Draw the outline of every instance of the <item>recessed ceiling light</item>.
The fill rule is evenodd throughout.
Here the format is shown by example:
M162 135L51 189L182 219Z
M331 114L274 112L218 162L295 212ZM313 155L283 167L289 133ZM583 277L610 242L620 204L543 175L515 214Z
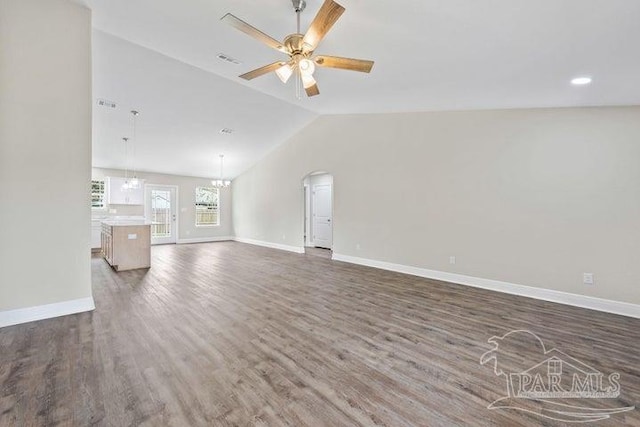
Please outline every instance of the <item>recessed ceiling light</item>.
M571 84L576 86L587 85L591 83L592 82L592 78L590 77L576 77L571 80Z

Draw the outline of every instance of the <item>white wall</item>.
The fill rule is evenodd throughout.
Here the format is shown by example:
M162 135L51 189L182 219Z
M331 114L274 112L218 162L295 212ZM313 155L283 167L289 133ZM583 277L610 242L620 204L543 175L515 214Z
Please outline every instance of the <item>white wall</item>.
M86 8L65 0L0 0L0 229L0 326L29 318L28 310L14 310L57 303L62 304L47 310L50 315L92 308L90 261L90 205L89 188L91 169L91 13Z
M555 109L330 116L322 116L234 181L233 196L234 229L237 237L302 247L303 229L302 178L311 171L322 170L334 175L334 253L626 302L640 304L640 156L640 107L616 108ZM595 273L596 284L588 287L582 283L582 272ZM449 256L457 256L457 264L449 265Z
M146 184L174 185L178 187L178 204L179 220L178 235L179 241L201 240L211 238L228 238L233 235L231 209L231 188L221 189L219 202L220 210L220 226L195 227L195 187L200 186L211 186L211 178L201 178L145 172L137 172L138 178L144 179ZM133 215L144 215L144 206L111 205L104 211L93 211L94 216ZM92 173L92 179L101 179L108 176L124 177L124 171L120 170L93 168ZM117 211L112 214L108 213L111 208Z

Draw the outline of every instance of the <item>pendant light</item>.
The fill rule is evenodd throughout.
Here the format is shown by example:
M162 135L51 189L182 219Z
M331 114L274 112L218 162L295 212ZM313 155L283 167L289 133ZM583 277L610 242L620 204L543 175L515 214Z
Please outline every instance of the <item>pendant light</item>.
M131 110L133 125L133 136L131 162L132 164L133 176L129 182L129 187L132 189L140 189L140 182L137 176L135 165L135 150L137 141L136 128L136 119L139 114L139 111Z
M136 132L136 119L139 114L139 111L131 110L132 118L132 128L133 138L131 151L129 148L129 144L130 138L124 136L122 139L124 143L125 157L125 180L122 186L122 191L127 191L140 188L140 184L135 167L135 152ZM129 169L130 165L132 170L132 178L129 177Z
M128 168L129 164L128 157L129 159L128 152L128 144L129 138L127 137L123 137L122 139L124 143L125 161L125 180L123 184L122 185L122 190L125 191L131 190L130 189L129 173Z
M224 154L220 154L219 156L220 160L220 174L218 179L215 179L211 181L213 187L218 188L225 188L230 186L231 182L230 180L225 180L224 177L223 168Z

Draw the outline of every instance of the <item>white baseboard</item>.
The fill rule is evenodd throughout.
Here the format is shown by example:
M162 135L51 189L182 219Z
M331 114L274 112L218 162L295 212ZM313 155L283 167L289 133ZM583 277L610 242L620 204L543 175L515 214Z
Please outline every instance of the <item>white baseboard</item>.
M274 243L263 241L238 237L235 237L234 240L238 242L261 246L276 249L292 252L299 253L305 253L304 247L300 247L281 244Z
M78 299L45 305L17 309L0 312L0 328L13 325L52 318L94 310L95 306L94 301L92 297Z
M590 309L622 315L636 318L640 318L640 305L569 293L488 279L480 278L458 274L426 269L404 265L333 253L332 260L347 262L426 278L427 278L511 294Z
M230 236L220 236L218 237L193 238L187 239L178 239L176 243L179 244L183 244L204 243L211 242L230 241L234 240L234 237Z

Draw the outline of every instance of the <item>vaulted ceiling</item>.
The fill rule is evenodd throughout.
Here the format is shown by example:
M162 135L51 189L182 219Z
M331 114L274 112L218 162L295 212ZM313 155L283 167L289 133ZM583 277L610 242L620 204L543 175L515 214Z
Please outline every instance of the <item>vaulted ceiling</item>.
M292 82L285 86L272 74L246 83L237 75L285 57L219 21L229 11L279 40L295 30L295 17L290 0L83 0L94 12L94 96L115 100L123 108L115 111L95 110L94 163L98 166L118 166L117 136L126 128L128 107L141 109L138 157L142 169L194 175L211 174L217 152L226 151L230 175L235 176L320 114L360 113L471 109L614 105L640 104L640 59L637 43L640 38L640 3L636 0L483 0L407 0L401 1L337 0L347 9L318 49L318 53L376 60L371 75L338 70L317 69L316 76L321 94L314 98L297 100ZM302 17L302 30L306 29L323 1L307 0L308 6ZM569 83L571 78L585 75L593 77L593 84L577 88ZM241 61L238 66L215 58L221 52ZM237 130L230 136L217 133L222 126Z
M125 146L121 138L133 136L131 109L141 112L136 121L136 140L129 145L132 165L139 170L191 176L216 177L219 171L219 153L225 153L225 177L234 177L254 164L270 150L290 137L315 118L316 114L300 107L230 81L224 78L107 34L93 31L93 94L95 99L105 99L116 103L116 109L94 105L93 120L93 166L120 169L125 168ZM220 129L232 129L232 134L221 134Z

